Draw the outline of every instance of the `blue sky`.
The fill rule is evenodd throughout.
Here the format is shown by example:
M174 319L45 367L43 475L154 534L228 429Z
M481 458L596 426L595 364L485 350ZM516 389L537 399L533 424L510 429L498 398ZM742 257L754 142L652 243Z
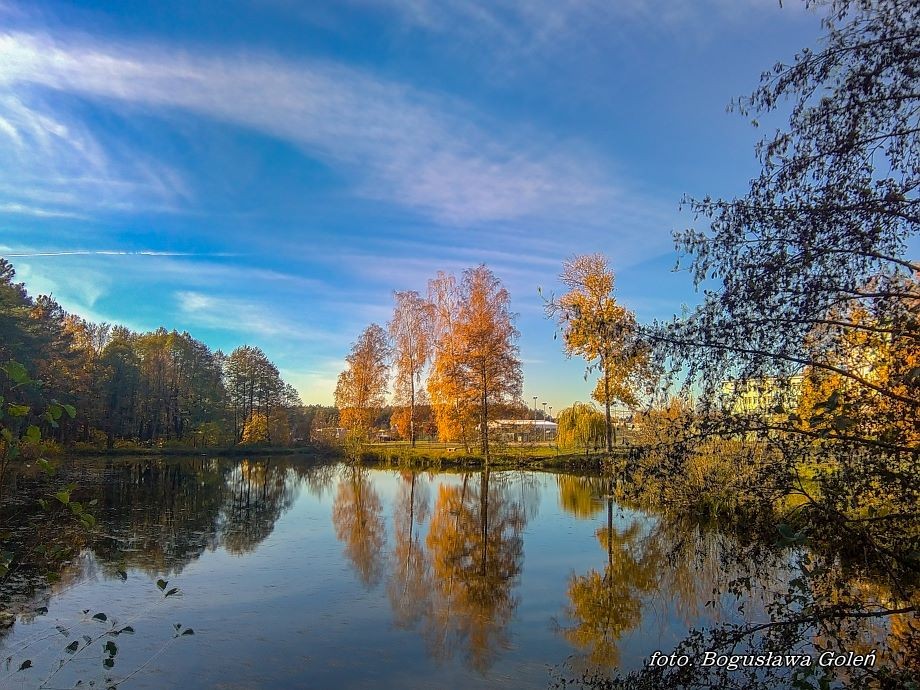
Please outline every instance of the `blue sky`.
M558 409L576 399L587 400L594 381L584 382L582 361L565 361L536 289L553 292L562 261L575 253L604 252L616 271L618 297L644 320L669 317L697 299L687 273L675 273L671 232L693 223L678 207L682 194L737 195L757 170L752 147L763 132L725 109L730 99L752 91L762 70L817 40L819 19L790 0L781 8L776 0L540 0L526 2L457 0L224 0L220 2L0 2L0 254L10 257L31 293L51 292L64 307L89 319L123 323L137 329L178 328L227 351L245 342L261 346L308 402L329 403L349 345L368 322L388 320L393 289L425 290L428 277L486 262L509 288L518 317L527 401L536 395Z

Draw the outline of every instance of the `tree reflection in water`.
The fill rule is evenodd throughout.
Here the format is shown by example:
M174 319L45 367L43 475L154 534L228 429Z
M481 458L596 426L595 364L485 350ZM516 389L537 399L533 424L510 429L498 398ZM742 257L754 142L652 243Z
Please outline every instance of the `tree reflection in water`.
M394 509L394 545L392 563L392 570L387 589L396 627L412 628L429 612L431 601L431 563L422 541L421 532L428 518L430 509L430 493L428 481L413 471L402 472Z
M353 565L362 584L369 589L380 582L384 568L384 550L386 539L386 531L380 498L368 476L369 470L351 464L344 469L333 504L333 522L337 538L345 544L345 554Z
M86 544L96 555L96 564L108 576L115 577L118 571L133 567L150 575L177 574L203 553L223 546L231 553L242 554L253 550L273 532L276 522L295 502L299 478L310 488L323 485L334 466L312 466L282 458L227 460L209 458L173 459L156 458L139 460L110 460L95 464L82 458L79 462L79 498L85 504L96 500L93 510L99 526L90 534ZM60 574L63 578L82 577L76 570ZM71 479L66 470L62 474L62 481Z
M230 490L231 501L224 503L221 516L221 528L222 542L227 551L234 554L242 554L254 549L271 534L278 518L292 506L296 495L295 486L289 468L271 460L253 461L247 459L242 461L230 475L227 484Z
M580 519L592 519L602 511L604 506L602 498L605 492L607 481L600 477L593 477L559 474L556 478L559 494L559 504L567 512Z
M461 486L440 486L426 544L430 550L434 577L431 604L424 625L424 633L432 654L438 658L448 658L460 647L466 647L466 661L474 669L485 673L501 650L509 646L507 627L518 602L512 590L521 571L523 550L522 534L526 521L524 508L505 484L491 481L488 468L480 474L478 488L470 480L470 475L464 475Z
M433 511L430 506L429 481L413 471L402 472L395 498L393 520L394 538L387 591L396 627L419 629L433 658L446 661L463 648L468 666L484 673L509 644L507 628L518 602L512 591L521 572L523 551L522 533L529 515L535 515L539 504L539 485L532 475L493 474L487 469L477 475L464 474L459 484L439 484ZM380 499L364 468L348 467L341 478L333 508L333 521L338 538L346 544L345 552L364 586L370 588L379 582L384 561L385 532Z
M608 552L603 574L594 569L581 576L572 574L567 591L569 603L565 614L574 621L574 626L559 628L564 637L576 647L586 652L588 662L594 666L618 667L620 659L618 641L624 633L639 626L643 618L643 598L657 588L657 578L662 566L662 554L655 548L642 548L643 524L634 518L623 530L615 529L613 519L613 498L607 491L607 525L597 530L598 539ZM582 506L591 504L582 502Z

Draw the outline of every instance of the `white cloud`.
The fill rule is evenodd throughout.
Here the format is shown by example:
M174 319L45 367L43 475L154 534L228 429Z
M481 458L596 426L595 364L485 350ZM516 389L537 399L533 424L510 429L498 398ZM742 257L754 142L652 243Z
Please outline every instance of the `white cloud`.
M0 203L0 214L10 214L31 216L41 218L68 218L81 219L86 217L84 215L70 211L50 209L14 202L8 202L6 203Z
M0 154L5 162L0 177L0 198L7 198L2 211L42 217L85 217L85 213L74 213L72 209L131 208L136 204L165 206L189 197L184 182L179 174L160 162L152 160L137 151L126 152L118 147L110 133L99 137L77 116L62 107L52 107L27 90L19 80L24 65L22 56L17 56L4 36L0 38L0 143Z
M83 40L60 41L38 33L0 33L0 109L7 150L25 149L40 161L64 161L72 180L77 163L85 163L94 182L115 180L113 157L89 132L89 126L33 99L25 101L39 87L112 104L127 104L161 114L174 113L177 108L256 130L292 142L307 153L352 175L361 194L409 207L445 223L466 224L539 216L551 209L557 213L619 203L616 188L598 160L531 131L513 131L483 119L461 102L423 92L369 73L319 61L296 63L254 54L225 57L183 54L159 45L93 45ZM134 165L134 185L143 187L147 196L174 199L185 193L181 179L166 167Z
M516 0L348 0L351 5L382 8L401 17L407 26L442 34L455 41L469 41L474 37L479 46L487 41L492 47L488 54L491 60L497 51L507 54L568 51L575 40L583 50L586 42L598 44L635 35L637 26L641 26L647 36L649 30L698 34L713 32L716 25L727 20L749 19L752 11L779 10L779 0L530 0L523 2ZM797 9L793 8L787 14L795 14Z
M34 265L30 262L17 262L15 266L17 273L17 279L22 280L31 294L36 295L40 294L51 295L67 310L87 318L100 298L106 295L112 287L112 275L106 272L83 268L79 272L65 271L48 271L47 267Z
M234 297L220 297L194 291L178 291L174 294L181 317L189 324L228 332L241 333L258 337L279 338L300 342L342 343L342 336L328 332L320 328L294 321L287 315L273 310L262 302Z

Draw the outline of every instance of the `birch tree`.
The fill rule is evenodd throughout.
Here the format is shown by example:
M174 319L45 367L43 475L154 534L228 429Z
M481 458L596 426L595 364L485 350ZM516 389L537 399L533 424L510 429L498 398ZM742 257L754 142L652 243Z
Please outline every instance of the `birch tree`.
M412 446L416 446L416 404L418 388L421 384L421 377L431 355L432 343L432 319L433 309L431 304L414 291L395 292L395 303L393 315L388 327L393 349L393 363L395 371L394 389L399 403L407 404L409 415L409 438Z

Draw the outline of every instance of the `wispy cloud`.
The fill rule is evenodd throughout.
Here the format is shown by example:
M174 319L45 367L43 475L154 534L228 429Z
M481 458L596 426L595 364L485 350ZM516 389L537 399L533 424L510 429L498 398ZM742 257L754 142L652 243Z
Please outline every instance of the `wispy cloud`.
M104 209L130 210L138 207L165 206L189 197L185 182L180 174L165 164L135 150L125 151L111 132L99 136L79 115L60 104L53 105L27 88L28 81L7 81L6 77L24 66L12 50L6 36L0 40L0 145L0 150L4 163L0 178L0 199L6 197L2 211L51 218L75 217L84 218L93 211Z
M86 215L69 211L43 208L14 202L9 202L5 203L0 203L0 214L11 214L31 216L41 218L62 218L85 219Z
M343 337L313 326L292 320L290 316L273 310L263 302L241 298L217 296L195 291L178 291L174 294L181 317L189 324L227 332L242 333L253 336L274 338L279 337L299 342L328 342L341 343Z
M226 56L181 53L162 45L95 44L77 39L63 41L35 33L0 34L0 119L0 137L5 137L7 149L47 152L47 158L67 160L70 168L82 161L102 179L111 180L112 156L79 120L64 120L60 111L34 95L52 91L111 104L128 104L165 115L179 109L253 129L292 142L309 154L350 174L361 194L411 208L445 223L464 224L536 216L552 208L556 213L617 202L618 188L600 160L526 128L510 128L487 120L463 103L357 70L326 62L292 62L257 54ZM159 167L144 179L152 189L158 181L164 195L174 194L183 186Z
M753 11L780 8L779 0L532 0L525 2L514 0L347 0L353 6L381 8L397 15L409 26L445 35L450 40L466 41L475 36L480 44L487 41L493 48L489 53L490 60L496 52L517 54L541 51L555 53L569 50L573 41L578 41L583 50L585 41L609 42L611 37L624 38L640 27L645 31L704 33L719 21L743 18Z
M127 250L62 250L60 251L9 251L4 254L8 257L44 257L67 256L144 256L167 257L182 257L201 256L196 253L179 252L144 250L133 251Z
M50 271L45 267L28 262L17 262L16 267L18 278L23 280L32 294L40 294L51 295L67 310L88 318L98 300L108 293L113 283L112 275L104 271L85 268L78 272ZM13 254L5 254L5 256L16 256Z

